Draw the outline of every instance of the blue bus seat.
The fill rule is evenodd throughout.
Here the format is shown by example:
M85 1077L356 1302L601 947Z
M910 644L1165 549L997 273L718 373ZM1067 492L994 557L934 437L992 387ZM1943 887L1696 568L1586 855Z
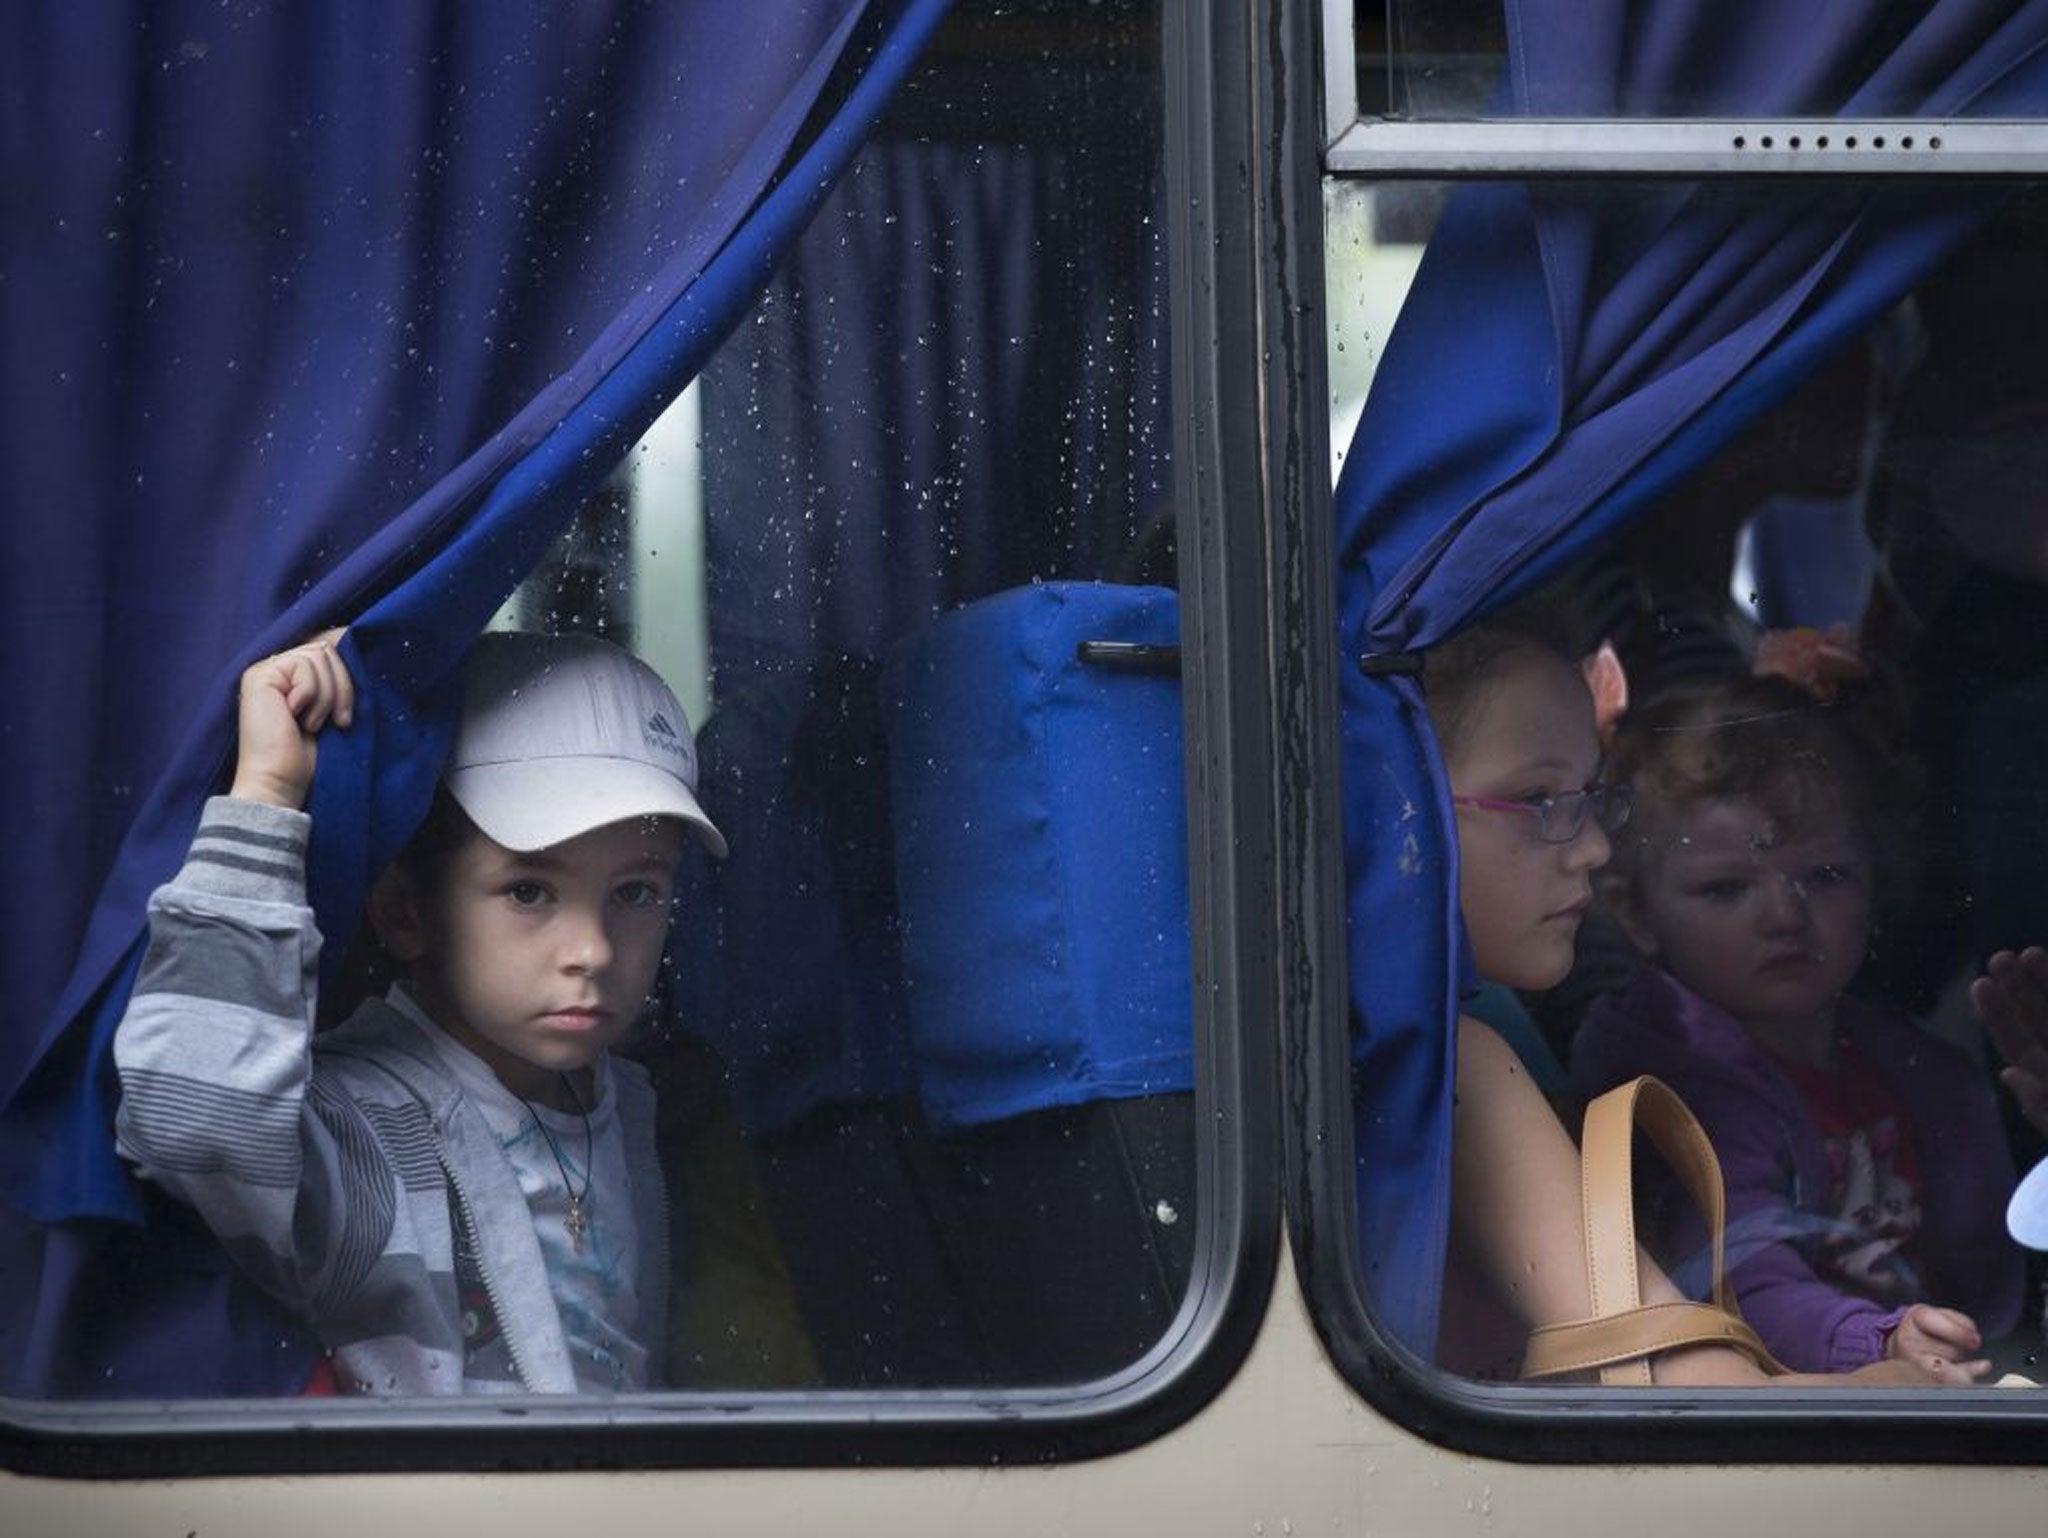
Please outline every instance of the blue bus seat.
M1192 1085L1190 952L1176 594L1166 589L1064 581L1011 590L955 610L897 649L883 681L902 944L918 1092L932 1126L952 1129L1039 1109L1189 1089Z
M993 1374L1009 1382L1083 1381L1128 1366L1159 1340L1178 1310L1190 1271L1195 1231L1192 1001L1176 594L1164 588L1059 581L1004 592L954 611L896 648L882 685L910 1041L919 1104L934 1135L921 1149L921 1184L965 1312Z

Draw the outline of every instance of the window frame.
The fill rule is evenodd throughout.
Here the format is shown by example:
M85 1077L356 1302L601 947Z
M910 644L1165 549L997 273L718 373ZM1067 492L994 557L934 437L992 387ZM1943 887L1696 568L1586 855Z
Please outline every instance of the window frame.
M1146 1356L1110 1377L1072 1387L668 1392L595 1399L568 1396L469 1401L327 1399L63 1401L0 1399L0 1469L40 1476L128 1479L310 1473L1033 1464L1110 1454L1153 1440L1197 1414L1235 1375L1260 1331L1277 1272L1281 1226L1276 999L1281 959L1273 913L1277 845L1264 519L1241 516L1275 484L1272 424L1300 413L1273 414L1258 372L1274 276L1259 239L1262 193L1239 176L1274 118L1254 13L1227 0L1161 0L1160 13L1168 206L1188 212L1168 228L1174 414L1172 485L1183 514L1180 565L1196 1061L1198 1236L1189 1289L1171 1330Z
M1592 118L1397 119L1360 115L1354 28L1356 0L1305 0L1319 5L1325 172L1332 177L1456 179L1613 176L1632 179L1807 175L1856 179L1971 176L2038 179L2048 174L2048 120L2010 119L1682 117Z
M2035 1465L2043 1463L2040 1402L1990 1387L1917 1391L1840 1388L1682 1389L1493 1384L1455 1377L1424 1360L1382 1330L1366 1306L1355 1227L1340 810L1326 788L1339 785L1335 571L1330 549L1333 487L1315 476L1299 559L1313 576L1283 595L1304 617L1285 624L1317 653L1305 666L1322 683L1322 717L1298 746L1304 772L1281 779L1283 859L1306 874L1293 887L1334 912L1304 911L1293 921L1318 937L1323 982L1286 1023L1290 1118L1286 1128L1289 1232L1309 1312L1338 1371L1373 1408L1425 1438L1459 1452L1529 1463L1833 1464L1952 1463ZM1691 179L1968 177L2004 181L2048 179L2048 122L1855 121L1859 147L1814 145L1820 131L1843 138L1842 120L1360 121L1352 68L1351 0L1272 0L1279 48L1305 60L1321 50L1322 114L1295 104L1303 131L1323 134L1323 168L1314 178L1313 220L1294 232L1291 291L1318 316L1324 312L1321 193L1325 180ZM1327 391L1301 438L1328 437ZM1317 850L1291 841L1309 829L1327 841Z
M2038 178L2048 171L2048 123L2015 120L1747 118L1653 119L1528 119L1417 121L1353 120L1326 144L1325 165L1330 175L1365 179L1424 178L1435 180L1556 178L1701 179L1812 177L1866 181L1957 177Z

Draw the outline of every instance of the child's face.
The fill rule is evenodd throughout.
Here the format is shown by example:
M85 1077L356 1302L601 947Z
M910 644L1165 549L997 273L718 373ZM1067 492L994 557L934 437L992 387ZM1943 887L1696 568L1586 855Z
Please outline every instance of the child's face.
M1571 841L1559 844L1540 842L1534 817L1490 808L1461 806L1456 809L1460 855L1460 902L1477 969L1485 978L1524 990L1554 987L1570 970L1577 931L1592 897L1590 876L1611 854L1608 838L1591 817ZM1446 766L1454 794L1506 802L1579 791L1596 782L1602 756L1595 728L1592 696L1579 672L1558 659L1533 652L1510 655L1489 681L1451 747Z
M1819 788L1805 797L1796 825L1784 826L1752 798L1710 798L1647 820L1644 867L1622 895L1616 915L1636 945L1691 990L1735 1017L1756 1034L1793 1044L1832 1026L1835 1004L1860 964L1867 944L1872 871L1869 853L1840 794Z
M669 901L685 835L674 819L649 819L612 824L538 852L519 855L474 832L449 859L435 890L422 895L417 906L421 951L413 970L418 1002L438 1026L485 1061L513 1094L560 1105L560 1075L588 1066L635 1021L653 986L669 923Z

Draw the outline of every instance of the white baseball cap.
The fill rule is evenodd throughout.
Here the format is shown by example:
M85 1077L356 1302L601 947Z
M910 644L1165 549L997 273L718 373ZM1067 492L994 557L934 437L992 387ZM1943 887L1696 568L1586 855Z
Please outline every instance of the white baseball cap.
M641 816L674 816L693 828L713 855L724 858L727 844L696 800L698 761L691 729L672 691L648 665L609 642L587 636L488 632L477 641L468 663L462 714L444 780L456 802L487 837L517 853L543 849L612 823Z

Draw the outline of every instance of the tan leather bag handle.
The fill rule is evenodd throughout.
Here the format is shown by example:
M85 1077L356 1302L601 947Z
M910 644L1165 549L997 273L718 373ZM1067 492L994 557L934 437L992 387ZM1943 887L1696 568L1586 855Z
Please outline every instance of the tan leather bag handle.
M1592 1318L1533 1330L1525 1354L1523 1377L1534 1378L1599 1370L1602 1383L1647 1385L1653 1382L1649 1358L1656 1353L1687 1345L1720 1344L1745 1352L1767 1373L1786 1372L1741 1317L1724 1270L1725 1194L1718 1161L1701 1126L1680 1098L1659 1080L1646 1075L1607 1092L1588 1105L1582 1144L1582 1206ZM1709 1223L1712 1258L1712 1304L1677 1301L1644 1305L1641 1300L1632 1175L1632 1138L1639 1125L1678 1174Z

